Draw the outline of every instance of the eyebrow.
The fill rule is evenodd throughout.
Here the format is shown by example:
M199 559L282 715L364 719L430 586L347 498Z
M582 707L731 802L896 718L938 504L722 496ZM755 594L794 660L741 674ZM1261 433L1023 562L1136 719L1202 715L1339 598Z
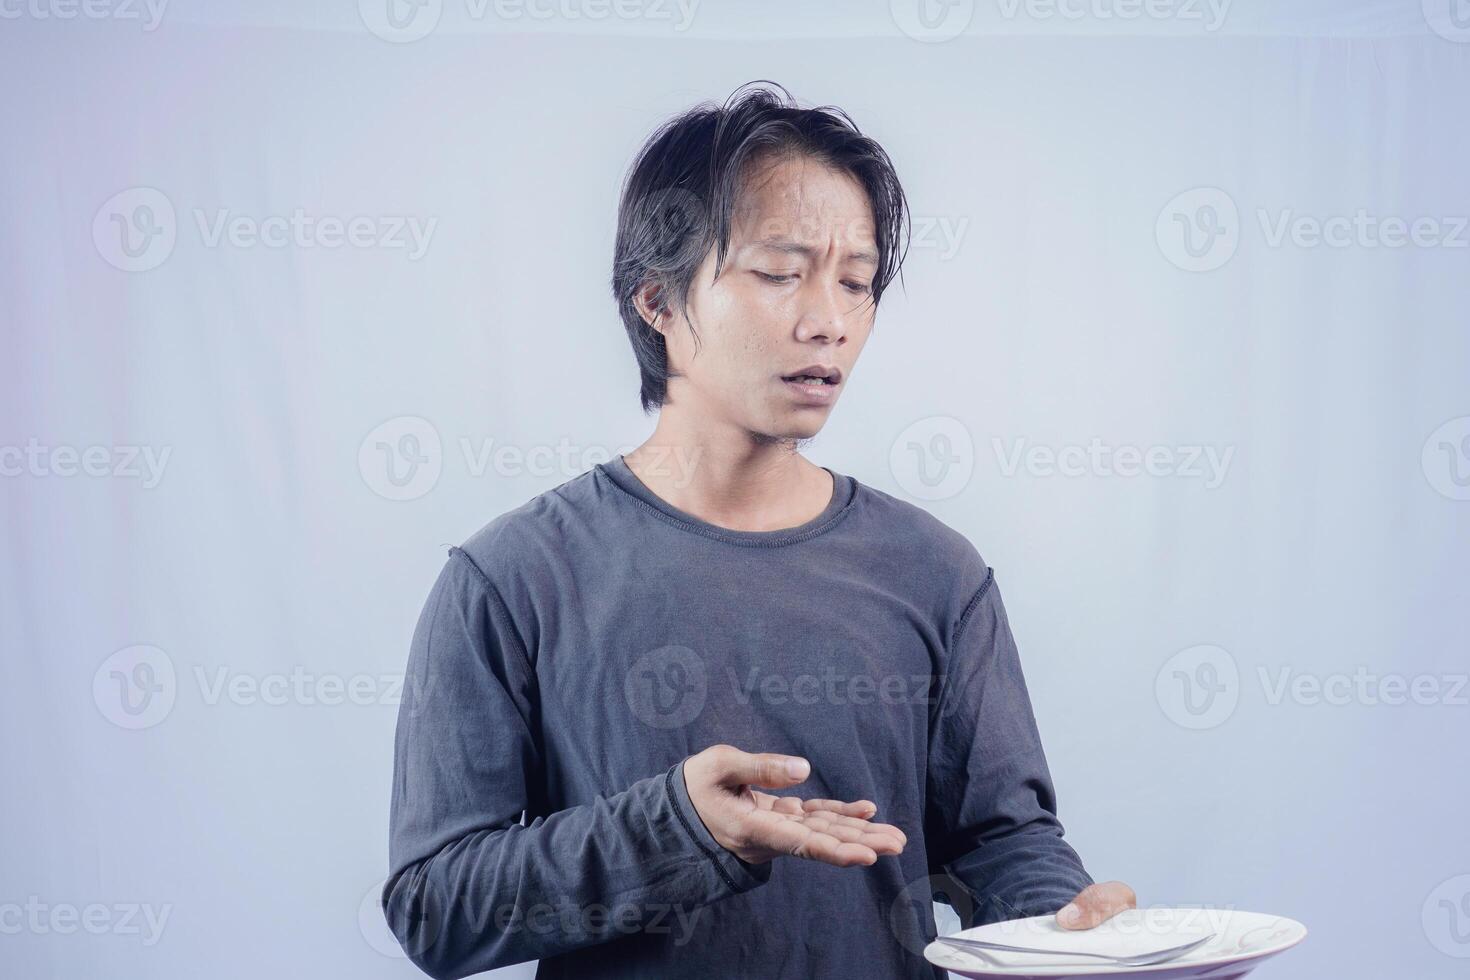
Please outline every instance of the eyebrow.
M803 256L807 258L814 258L817 251L813 247L801 244L788 239L776 237L769 237L750 242L749 247L759 248ZM849 252L846 256L847 261L865 262L876 266L878 262L876 254L870 250L863 249Z

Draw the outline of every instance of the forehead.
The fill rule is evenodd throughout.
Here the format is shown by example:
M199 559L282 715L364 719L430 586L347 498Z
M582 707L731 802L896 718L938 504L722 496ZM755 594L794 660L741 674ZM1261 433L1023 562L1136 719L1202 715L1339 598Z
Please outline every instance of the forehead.
M798 155L753 162L747 169L732 213L731 246L752 245L769 239L786 239L800 244L823 245L833 243L863 251L876 252L872 210L865 189L851 174L833 169L810 157Z

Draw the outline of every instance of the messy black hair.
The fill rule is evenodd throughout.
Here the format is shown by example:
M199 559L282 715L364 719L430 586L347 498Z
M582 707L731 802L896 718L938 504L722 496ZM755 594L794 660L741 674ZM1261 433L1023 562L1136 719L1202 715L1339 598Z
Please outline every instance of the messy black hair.
M716 249L716 278L728 251L732 211L741 191L740 181L746 164L782 152L808 157L856 179L865 188L873 214L878 262L869 297L875 308L888 284L899 274L909 244L910 226L906 197L885 149L860 131L846 111L832 106L803 109L783 86L764 80L742 84L721 107L705 102L663 123L644 144L625 179L621 192L611 286L640 368L642 407L648 413L665 403L669 376L664 336L642 318L633 301L637 291L650 281L657 286L659 312L685 311L692 278L712 246Z

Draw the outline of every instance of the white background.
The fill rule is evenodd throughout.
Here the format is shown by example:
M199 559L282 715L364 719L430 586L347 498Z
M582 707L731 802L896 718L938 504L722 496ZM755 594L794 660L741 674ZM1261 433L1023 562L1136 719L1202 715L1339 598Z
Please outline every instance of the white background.
M570 0L548 19L447 0L422 38L395 37L374 4L173 3L151 27L143 6L76 15L54 0L0 4L0 320L5 385L0 390L0 642L3 646L0 963L23 977L414 977L369 903L384 873L394 700L413 624L448 543L646 435L635 366L607 289L618 186L641 140L667 116L758 77L779 80L808 105L839 104L890 151L916 214L914 249L813 459L924 506L971 537L1003 583L1070 837L1096 877L1128 880L1145 904L1230 906L1297 917L1312 934L1260 977L1461 977L1470 953L1470 846L1465 842L1466 586L1470 579L1470 230L1470 11L1436 3L1235 3L1212 28L1207 4L1159 3L1129 18L1126 3L956 4L924 28L904 4L701 4L682 28L676 6L598 19ZM245 231L299 210L324 235L278 246L211 235L222 215ZM1153 475L1088 460L1069 476L1046 467L1046 450L1075 462L1092 442L1156 452ZM360 218L372 241L332 246L318 222ZM486 448L545 453L565 446L569 462L533 471ZM1198 259L1185 250L1182 229L1214 217L1221 233ZM390 483L381 441L407 475L406 433L425 461L403 488ZM397 217L429 229L422 252L391 246ZM160 230L125 256L117 219ZM1417 218L1425 244L1385 244ZM1207 448L1229 462L1215 475L1189 455ZM1312 221L1346 232L1335 246L1312 239ZM1395 682L1428 695L1392 705Z

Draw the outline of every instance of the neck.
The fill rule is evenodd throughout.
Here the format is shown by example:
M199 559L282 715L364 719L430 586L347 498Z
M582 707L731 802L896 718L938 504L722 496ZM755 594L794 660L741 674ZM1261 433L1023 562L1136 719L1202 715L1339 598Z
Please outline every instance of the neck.
M741 531L768 531L797 526L812 520L826 508L835 489L831 475L798 453L798 439L771 439L735 426L693 420L666 404L653 434L623 460L648 489L674 507L717 526Z

